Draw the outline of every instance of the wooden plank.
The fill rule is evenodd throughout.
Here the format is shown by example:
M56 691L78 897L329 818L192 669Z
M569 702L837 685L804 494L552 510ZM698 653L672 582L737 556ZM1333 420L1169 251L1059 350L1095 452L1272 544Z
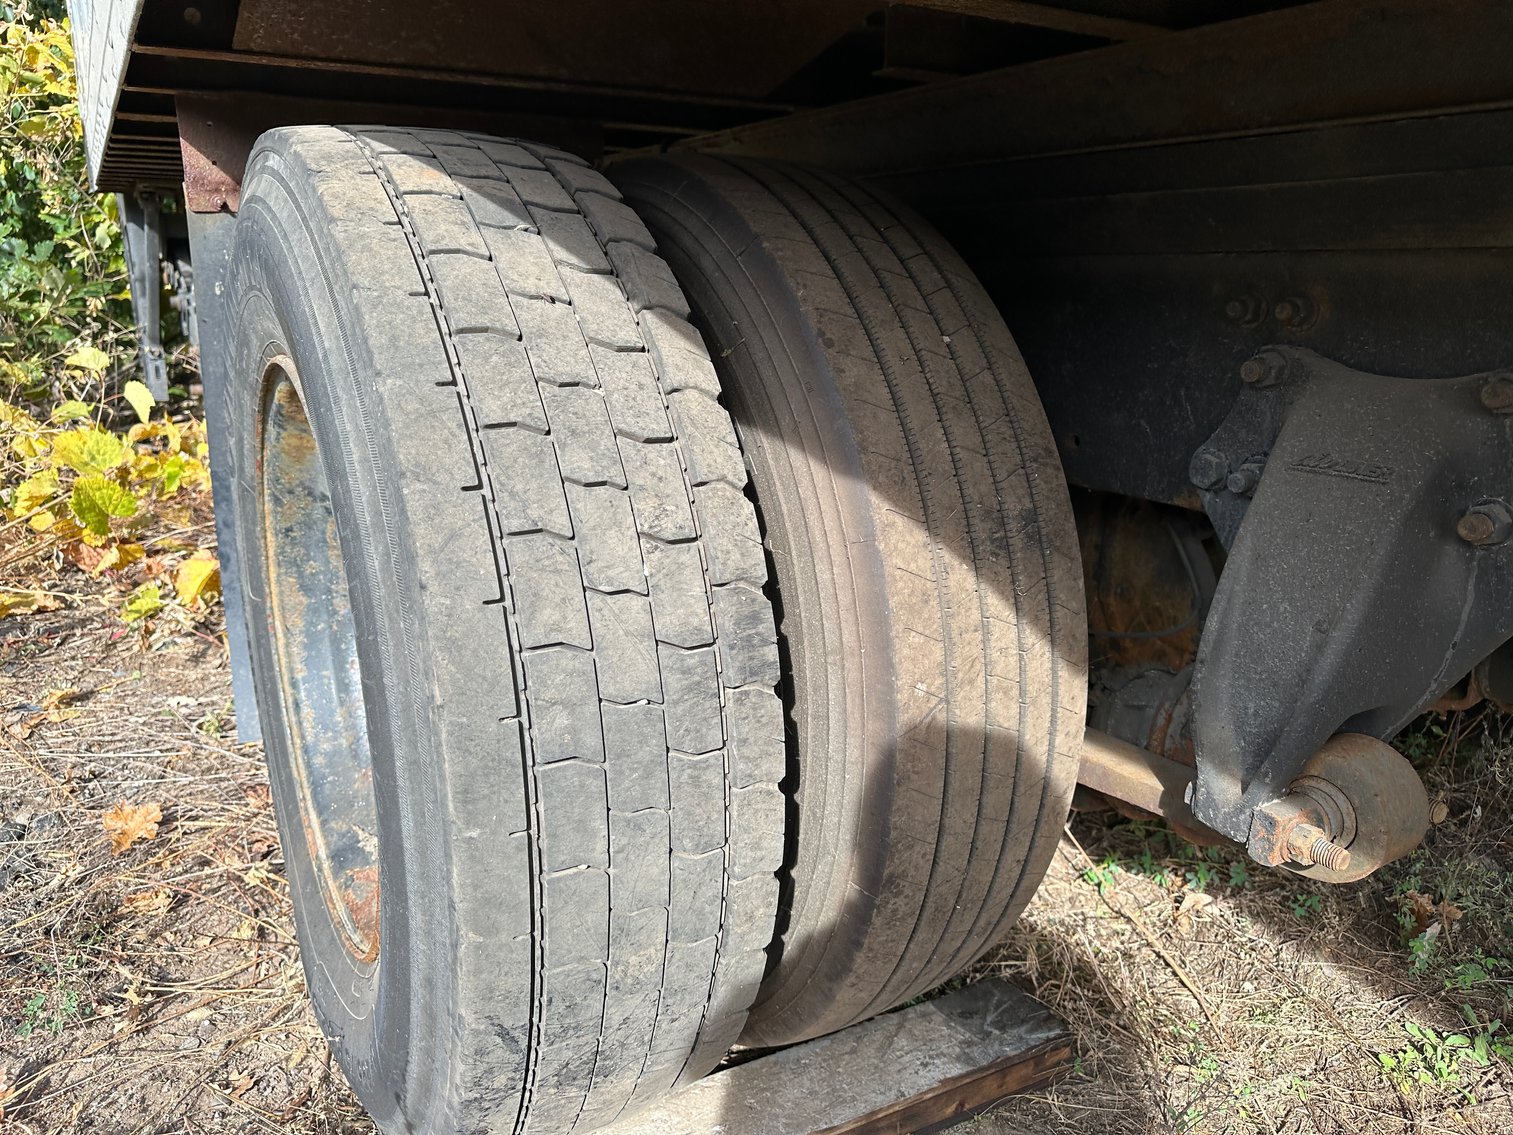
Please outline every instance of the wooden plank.
M868 1021L837 1033L737 1064L679 1090L649 1110L604 1129L605 1135L898 1135L953 1122L1007 1096L1050 1081L1069 1064L1073 1045L1065 1024L1045 1006L1006 982L991 980Z

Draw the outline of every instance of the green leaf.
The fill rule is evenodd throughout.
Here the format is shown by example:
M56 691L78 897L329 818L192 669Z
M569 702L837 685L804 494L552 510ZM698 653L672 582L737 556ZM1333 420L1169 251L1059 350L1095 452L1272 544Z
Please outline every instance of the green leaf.
M184 468L183 454L175 454L162 465L162 482L165 495L171 495L177 491L182 479Z
M54 422L63 422L90 418L93 412L91 407L85 403L74 400L69 400L61 403L55 408L50 416L50 420Z
M136 513L138 505L136 498L124 487L102 476L92 475L79 478L74 485L70 500L70 510L86 530L98 536L109 535L109 522L112 517L130 517Z
M152 615L165 606L159 587L155 584L145 584L131 593L122 608L122 617L127 623L135 622Z
M155 399L146 385L139 381L132 380L125 383L122 392L124 397L136 413L140 421L147 422L156 403Z
M105 351L93 346L86 346L64 358L65 365L96 373L103 371L109 365L110 357Z
M53 441L53 454L57 461L85 475L103 473L119 465L127 455L126 445L114 435L97 427L92 426L78 428L60 435Z

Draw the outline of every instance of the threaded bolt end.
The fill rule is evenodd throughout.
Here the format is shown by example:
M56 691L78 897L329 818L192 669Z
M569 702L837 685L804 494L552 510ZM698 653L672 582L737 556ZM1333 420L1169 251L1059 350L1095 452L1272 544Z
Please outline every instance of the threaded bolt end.
M1349 850L1320 835L1313 843L1310 850L1315 864L1331 871L1342 871L1347 870L1352 857Z

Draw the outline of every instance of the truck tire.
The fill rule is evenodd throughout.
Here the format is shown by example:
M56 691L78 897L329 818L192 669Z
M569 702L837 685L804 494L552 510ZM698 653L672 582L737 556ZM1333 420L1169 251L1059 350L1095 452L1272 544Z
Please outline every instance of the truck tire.
M228 275L239 522L258 699L309 993L350 1083L385 1132L585 1132L711 1068L740 1033L773 933L782 845L782 745L775 637L757 521L715 375L650 235L607 180L576 158L545 147L444 131L303 127L265 133L249 161Z
M706 336L748 461L776 582L790 726L790 815L778 944L743 1042L774 1046L830 1032L926 992L991 946L1027 901L1049 864L1068 810L1086 712L1086 630L1078 549L1067 491L1048 425L1022 361L997 311L963 263L925 223L885 196L835 176L783 164L689 156L626 160L610 173L653 232Z

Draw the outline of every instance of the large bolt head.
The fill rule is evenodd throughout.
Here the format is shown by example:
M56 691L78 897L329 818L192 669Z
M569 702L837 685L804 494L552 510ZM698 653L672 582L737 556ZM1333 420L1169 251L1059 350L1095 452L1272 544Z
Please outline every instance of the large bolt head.
M1210 449L1201 449L1193 457L1190 463L1189 476L1192 483L1200 489L1210 490L1219 488L1224 482L1229 472L1228 462L1222 454Z
M1489 411L1499 414L1513 413L1513 376L1498 375L1491 378L1481 387L1480 398L1483 405Z

